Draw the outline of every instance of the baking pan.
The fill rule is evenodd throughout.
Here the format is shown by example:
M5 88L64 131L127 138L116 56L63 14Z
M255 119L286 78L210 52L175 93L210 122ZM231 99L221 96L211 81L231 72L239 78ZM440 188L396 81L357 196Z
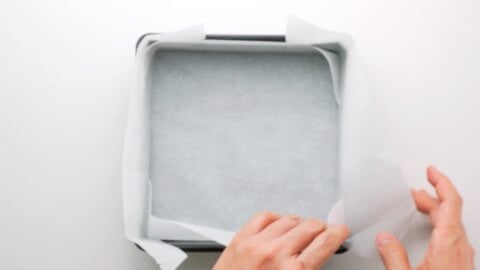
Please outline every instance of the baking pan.
M258 203L264 206L273 203L270 208L284 210L283 200L290 205L298 203L292 210L312 208L300 214L308 215L314 212L312 204L307 207L301 202L312 202L316 194L332 203L337 200L335 187L325 186L312 187L314 180L321 176L324 182L336 182L337 163L336 156L338 132L338 116L332 91L327 90L332 87L328 64L320 54L291 51L284 52L246 51L222 52L166 48L154 57L159 64L152 63L152 75L149 84L152 88L151 121L152 150L150 174L153 180L153 215L170 215L165 218L188 222L208 226L221 225L230 229L238 229L238 220L246 219L228 212L219 213L227 203L220 195L197 192L202 197L194 198L195 191L185 192L192 186L192 178L222 178L211 173L218 172L217 168L228 166L222 171L230 171L242 183L251 176L259 179L258 171L266 173L264 177L271 180L263 184L271 185L274 178L286 173L300 178L299 168L304 168L312 180L303 186L301 181L284 183L285 187L298 189L297 193L288 193L276 184L276 198L256 198L254 194L243 202L236 201L236 205ZM201 241L162 239L186 251L222 251L224 247L212 241ZM253 36L207 35L207 39L213 41L240 41L256 43L261 42L283 44L285 36ZM165 207L167 199L184 206L179 209L192 210L189 216L184 210L179 217L177 212ZM223 206L210 213L193 209L215 209L215 205L207 201L210 196ZM259 167L255 164L237 165L246 160L255 160ZM230 157L232 152L242 153L241 158ZM275 140L278 134L284 135L285 142ZM242 169L248 168L255 173L250 175ZM226 87L230 91L226 96L222 92ZM346 248L342 247L336 253L346 252ZM248 211L236 211L246 216ZM137 46L147 34L138 39ZM170 186L165 188L166 180L170 181ZM239 184L238 189L249 188ZM192 220L182 220L187 215ZM321 93L317 89L328 89ZM163 192L155 194L155 189ZM330 203L325 209L332 208ZM282 91L280 95L273 91ZM178 192L171 192L176 187ZM207 207L201 208L203 202ZM209 215L214 218L203 218Z

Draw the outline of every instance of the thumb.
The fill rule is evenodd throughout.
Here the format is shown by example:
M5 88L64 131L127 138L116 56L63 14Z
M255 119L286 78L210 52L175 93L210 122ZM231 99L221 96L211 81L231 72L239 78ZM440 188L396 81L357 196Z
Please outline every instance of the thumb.
M407 253L405 249L401 243L392 235L388 233L383 232L378 234L376 238L376 243L378 251L382 259L385 269L390 270L408 270L412 269L409 262Z

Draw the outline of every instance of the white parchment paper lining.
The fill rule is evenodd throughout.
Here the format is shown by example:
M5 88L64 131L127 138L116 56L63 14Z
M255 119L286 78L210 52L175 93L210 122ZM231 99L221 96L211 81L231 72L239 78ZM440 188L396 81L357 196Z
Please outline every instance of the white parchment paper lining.
M330 214L329 223L345 223L352 229L349 244L351 250L363 256L371 256L375 255L374 235L380 231L388 231L400 238L404 235L415 209L409 190L395 161L395 155L388 143L386 134L375 109L353 40L347 35L320 29L296 18L290 17L288 22L285 41L290 44L308 44L319 50L330 64L336 97L340 108L340 123L339 178L341 199L333 208ZM133 88L131 92L124 149L123 170L123 196L125 229L127 238L142 247L164 269L176 269L188 256L179 249L152 237L158 229L180 239L208 239L226 245L230 242L235 232L183 223L172 220L160 219L151 215L151 189L149 175L149 154L150 142L148 125L149 103L146 89L147 69L158 45L167 42L201 42L206 39L203 27L197 26L186 30L168 34L146 36L137 50L136 69Z

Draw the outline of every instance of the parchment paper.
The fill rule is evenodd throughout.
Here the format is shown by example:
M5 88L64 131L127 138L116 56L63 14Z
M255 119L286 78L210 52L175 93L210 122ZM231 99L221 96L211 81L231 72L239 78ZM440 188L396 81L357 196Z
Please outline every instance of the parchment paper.
M263 171L269 183L278 183L270 180L283 176L282 170L290 172L293 178L301 177L300 168L305 168L308 173L303 175L311 186L315 179L323 176L318 168L324 169L326 185L322 184L309 195L315 201L315 192L319 192L318 201L323 206L340 197L330 214L329 223L346 222L352 230L350 246L353 251L365 256L375 255L373 235L380 230L388 230L401 238L414 211L413 203L377 115L360 64L353 41L346 35L323 30L291 17L286 32L287 42L296 52L288 53L277 51L277 55L259 56L279 49L273 43L253 54L249 48L250 57L238 56L239 52L218 53L225 44L207 46L201 26L171 34L151 36L141 43L137 54L135 82L131 94L125 145L123 175L125 224L127 237L141 246L165 269L174 269L187 257L182 251L159 240L168 236L172 239L209 239L227 245L238 227L245 216L236 216L226 211L220 214L199 213L200 206L195 211L178 213L187 201L205 204L203 198L188 200L179 196L177 202L170 205L164 204L168 190L178 188L178 169L190 171L194 173L182 171L183 188L193 184L203 174L202 184L223 177L211 172L234 170L240 181L259 181L262 170L256 170L258 164L218 163L229 151L219 150L233 147L231 142L224 138L226 133L237 144L236 150L253 158L267 166ZM236 63L234 68L242 67L237 86L230 84L227 90L236 92L240 97L233 102L231 115L215 115L228 101L220 91L228 83L222 80L234 70L227 68L220 71L213 68L224 61ZM167 67L160 64L165 61L178 66L179 70L188 69L187 61L192 61L192 68L208 65L213 78L203 78L203 85L197 89L187 85L193 83L183 75L201 76L197 69L175 74ZM306 87L298 87L299 93L275 84L283 68L297 71ZM269 139L265 120L274 120L273 130L290 136L288 141L292 144L280 149L280 142ZM298 165L281 159L282 155L255 151L267 147L291 157L303 142L307 147L298 155ZM266 84L262 91L263 99L259 106L252 106L254 85L262 85L262 79ZM326 155L320 156L312 149L321 149L326 138L339 146L322 149ZM193 95L196 89L216 100L214 105ZM206 52L188 52L191 47L203 48L212 51L208 61L202 60ZM206 131L194 141L186 132L190 128ZM285 92L277 101L266 81ZM264 62L263 74L248 74L249 66L262 67ZM313 54L312 50L304 50L305 45L320 52L313 59L302 59L304 55ZM317 210L308 206L294 207L316 216ZM234 121L230 120L243 109L249 109L248 113ZM324 187L334 187L338 192L321 193ZM292 118L292 109L302 107L297 118ZM290 207L280 199L274 203L280 208ZM172 180L162 191L161 178ZM252 141L252 132L257 129L261 136ZM240 44L230 43L234 51L244 47ZM180 75L186 80L183 87L174 86L181 80ZM192 149L190 156L177 154L187 149ZM276 172L271 174L271 167L285 164ZM317 215L324 216L326 210L319 206ZM280 110L278 115L268 114L268 109ZM245 77L252 77L250 88L246 86ZM220 190L207 185L204 191ZM318 85L318 92L311 92L312 85ZM297 106L289 107L286 96ZM175 123L188 123L180 130ZM168 91L153 91L152 85ZM215 144L208 147L209 138L214 138ZM193 164L184 163L185 158L193 159ZM174 165L168 171L156 170L169 166ZM321 123L332 125L323 131ZM306 137L297 133L306 128ZM195 155L209 153L205 159ZM228 199L219 194L214 195L221 200ZM318 167L311 166L308 162L318 162ZM157 121L168 115L167 122ZM243 172L237 170L242 167L250 169ZM163 214L173 219L159 218ZM172 191L170 201L176 200ZM157 125L150 125L152 118ZM249 143L256 147L246 148ZM153 72L157 81L150 76ZM236 202L242 202L239 195ZM317 131L318 138L312 136ZM277 192L286 192L280 188Z
M212 51L185 49L159 49L153 59L151 70L151 158L150 175L153 186L152 193L152 216L232 230L236 230L261 209L327 219L329 210L338 199L337 187L338 133L338 112L328 62L318 51L314 50L266 52L255 50L255 45L245 45L250 51Z

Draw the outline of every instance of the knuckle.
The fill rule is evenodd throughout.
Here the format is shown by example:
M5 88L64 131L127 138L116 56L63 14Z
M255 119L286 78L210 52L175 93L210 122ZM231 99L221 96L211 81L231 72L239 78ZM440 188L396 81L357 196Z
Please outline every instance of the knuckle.
M290 216L286 216L286 217L289 221L298 222L302 219L298 216L296 215L288 215Z
M320 231L324 229L326 225L325 224L323 221L316 219L309 219L305 221L305 223L307 228L313 231Z
M293 216L284 216L279 219L279 221L280 221L284 224L298 224L300 221L299 217Z
M270 211L263 211L259 213L258 213L255 218L263 221L272 219L276 217L276 214Z
M265 246L260 250L262 261L273 261L277 255L279 251L280 247L278 244L270 244Z

